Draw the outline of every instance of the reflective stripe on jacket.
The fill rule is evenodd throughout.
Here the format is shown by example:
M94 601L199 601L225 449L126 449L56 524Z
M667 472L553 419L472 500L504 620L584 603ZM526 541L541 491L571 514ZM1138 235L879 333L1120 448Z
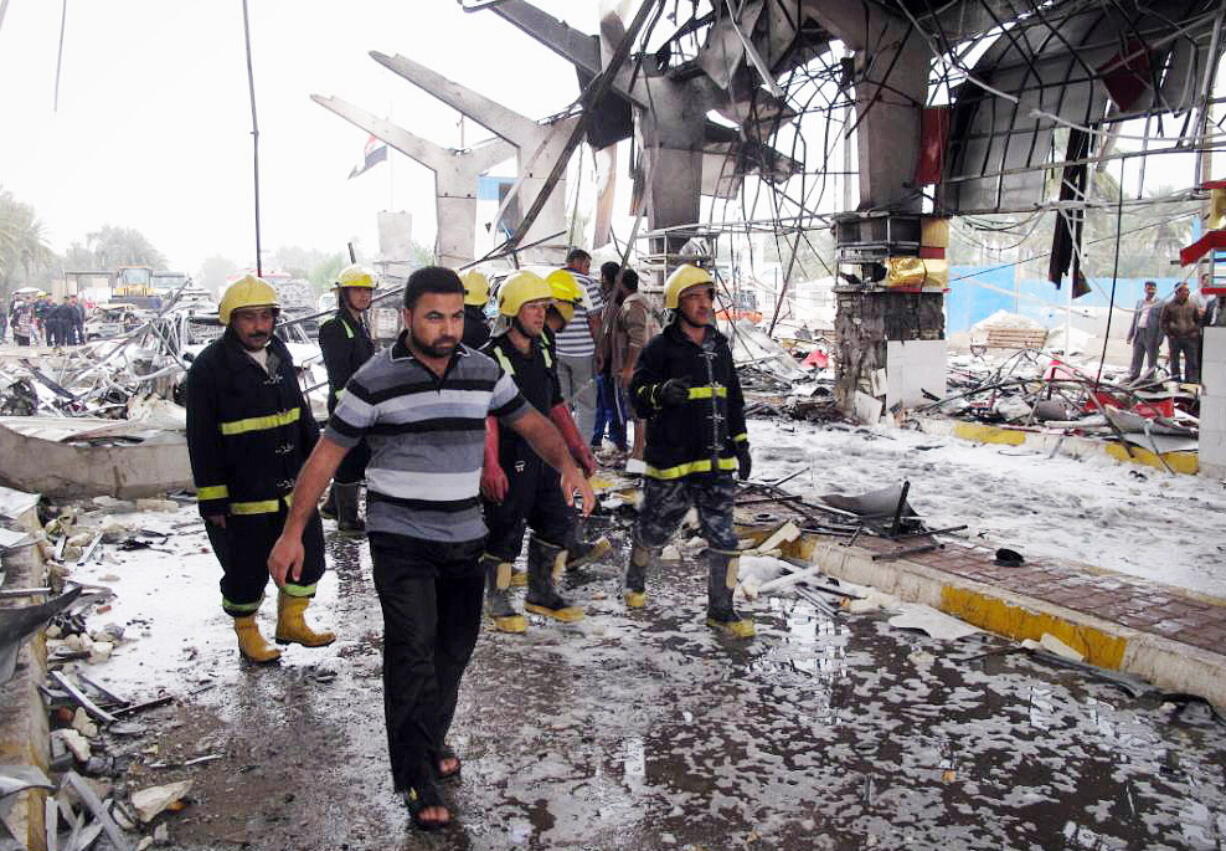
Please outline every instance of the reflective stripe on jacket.
M340 310L330 319L320 325L318 340L328 377L329 391L327 404L329 413L334 409L336 402L349 379L375 352L375 346L365 325L354 320L348 311Z
M318 428L303 397L289 351L275 336L268 346L268 372L248 355L230 330L203 350L193 363L187 375L187 441L200 511L202 515L272 513L290 493L297 475L318 438Z
M735 442L747 441L743 395L726 337L713 327L708 328L705 343L700 347L684 334L677 320L648 342L637 361L629 392L637 413L647 420L645 459L648 477L667 480L716 471L732 472L737 469ZM684 377L690 380L689 400L677 406L667 408L661 404L659 394L664 383L670 379Z

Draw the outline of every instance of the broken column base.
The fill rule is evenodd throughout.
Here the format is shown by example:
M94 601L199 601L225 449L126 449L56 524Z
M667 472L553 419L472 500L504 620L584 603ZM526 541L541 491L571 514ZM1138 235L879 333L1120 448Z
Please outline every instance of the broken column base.
M38 688L46 678L46 650L44 629L40 630L21 647L14 677L0 687L0 765L36 766L46 773L49 766L49 725L47 711ZM44 803L47 795L41 790L27 790L13 795L13 803L3 821L29 851L42 851L47 848ZM38 587L45 584L46 570L38 545L33 544L8 550L3 556L4 578L3 586L8 589ZM45 602L42 597L0 599L0 607L20 607ZM34 509L21 518L21 526L28 531L40 529Z
M882 401L883 413L886 394L887 349L890 341L936 341L944 339L943 292L901 292L884 290L836 289L837 309L835 322L837 363L835 382L835 397L840 410L849 415L857 412L857 393ZM865 398L860 396L861 408L865 407Z

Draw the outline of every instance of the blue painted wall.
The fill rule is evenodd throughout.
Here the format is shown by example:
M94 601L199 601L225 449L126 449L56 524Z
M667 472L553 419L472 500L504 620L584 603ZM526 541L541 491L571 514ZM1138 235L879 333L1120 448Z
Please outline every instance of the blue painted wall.
M984 267L950 266L950 291L946 296L946 333L964 331L1000 309L1030 317L1048 327L1055 327L1063 322L1063 306L1067 301L1067 289L1058 290L1045 279L1026 279L1014 281L1015 267L988 266ZM1156 280L1161 298L1169 297L1180 278L1117 279L1115 302L1118 307L1131 308L1142 296L1145 280ZM1090 278L1091 292L1075 301L1073 307L1107 307L1112 285L1111 278Z

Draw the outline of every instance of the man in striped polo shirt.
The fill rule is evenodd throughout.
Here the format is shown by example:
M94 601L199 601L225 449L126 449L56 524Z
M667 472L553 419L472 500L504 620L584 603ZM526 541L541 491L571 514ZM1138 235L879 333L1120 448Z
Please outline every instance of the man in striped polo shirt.
M411 274L404 295L404 332L391 349L372 358L350 380L326 430L298 478L292 509L268 563L276 582L292 581L302 567L302 532L324 488L349 448L365 438L372 454L367 469L367 522L376 586L384 617L384 700L393 780L418 826L429 830L450 823L450 813L435 781L457 775L461 764L444 742L455 710L460 681L475 644L480 623L484 578L479 562L486 534L478 494L482 466L486 416L494 416L521 435L544 460L560 472L564 494L580 493L587 512L595 497L555 427L520 396L513 380L491 359L462 345L465 288L452 270L428 266Z
M564 400L574 408L574 419L584 440L592 440L595 425L597 394L596 380L597 366L596 340L600 333L600 322L604 305L599 286L590 276L591 257L586 251L576 248L568 253L565 267L585 290L587 304L577 304L572 320L557 334L555 343L558 356L557 373Z

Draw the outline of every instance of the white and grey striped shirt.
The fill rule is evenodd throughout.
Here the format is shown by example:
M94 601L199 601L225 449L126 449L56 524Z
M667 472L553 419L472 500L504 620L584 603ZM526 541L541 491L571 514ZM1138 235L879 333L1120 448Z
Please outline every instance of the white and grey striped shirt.
M556 336L556 350L559 355L571 357L595 356L596 347L588 323L588 313L599 316L603 310L604 304L598 284L590 277L568 269L587 293L586 303L576 306L573 318Z
M372 454L366 470L368 490L367 523L368 530L452 543L474 540L486 534L478 496L483 457L485 419L490 414L509 424L531 409L513 381L491 358L460 345L440 380L407 349L403 335L390 350L375 355L350 378L325 431L326 438L349 449L365 437Z

